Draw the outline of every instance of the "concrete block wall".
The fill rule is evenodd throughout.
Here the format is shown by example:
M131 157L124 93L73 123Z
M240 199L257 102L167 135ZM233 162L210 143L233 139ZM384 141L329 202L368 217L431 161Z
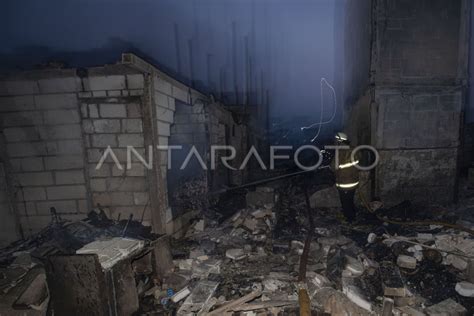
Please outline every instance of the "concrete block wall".
M192 136L188 140L190 144L210 145L204 141L208 126L202 122L209 119L198 100L208 103L207 97L176 81L136 56L126 55L121 64L86 69L40 70L15 74L0 79L0 140L5 139L5 144L0 147L0 162L5 161L8 190L0 194L1 202L7 197L11 206L9 211L6 203L0 202L0 214L7 214L12 209L26 236L39 231L51 222L50 208L55 207L62 218L74 220L83 219L90 210L100 205L113 219L125 219L131 214L145 224L161 225L154 230L172 234L189 220L189 216L174 220L167 199L168 188L167 151L153 150L153 171L148 170L133 154L131 168L127 169L127 145L131 147L148 162L149 146L166 146L173 131ZM175 125L176 103L193 104L193 115L178 117ZM122 169L118 167L110 154L98 170L96 166L110 145ZM232 116L230 112L224 110L220 115L228 121ZM193 132L189 133L188 121L192 120ZM7 182L0 179L3 186Z
M8 190L7 177L5 170L4 164L0 162L0 215L2 219L0 223L0 247L4 247L16 240L20 237L17 225L17 220L13 208L12 208Z
M63 82L55 87L54 82L49 80L25 81L12 81L2 83L8 95L0 96L0 110L2 121L2 131L5 139L6 153L9 159L10 173L13 183L14 206L20 217L20 221L25 235L39 230L50 222L50 208L55 207L59 213L68 216L87 212L86 181L84 175L84 152L80 119L80 112L76 95L73 91L77 86L77 82L74 78L66 77Z
M464 39L461 33L462 21L461 17L463 1L459 0L448 1L438 0L403 0L397 1L383 0L377 2L377 10L376 20L377 26L376 35L378 39L376 61L377 65L376 82L389 84L398 83L420 83L425 84L429 83L452 82L458 75L460 43Z
M107 97L97 97L84 95L80 99L81 112L87 163L87 175L89 179L89 190L91 198L92 207L100 206L108 210L111 217L115 219L126 219L132 214L134 219L141 220L146 224L151 225L151 206L149 202L149 190L146 177L146 166L131 152L131 148L148 162L148 157L145 151L143 128L142 102L141 95L143 94L144 82L142 74L123 76L114 76L108 80L100 77L90 79L90 84L98 89L119 88L123 90L106 90ZM104 154L104 149L110 147L120 163L119 165L109 156L101 167L97 168L99 162ZM127 157L129 149L132 160L129 169L127 165ZM125 80L127 81L129 89L124 89Z
M236 151L236 157L228 164L237 170L230 170L223 165L220 157L225 155L228 156L230 152L216 152L216 169L213 173L210 183L210 188L215 189L220 189L224 185L229 186L242 184L248 180L248 173L250 165L243 170L238 170L247 153L249 149L247 136L250 132L250 128L248 125L239 123L235 120L235 115L234 113L218 104L212 104L208 106L207 112L209 113L209 140L211 145L220 145L224 144L228 146L232 146ZM262 148L258 148L259 152L263 152ZM256 135L260 134L256 132L251 134Z
M464 105L464 86L467 62L463 52L466 48L464 41L466 34L466 20L465 1L461 0L447 2L442 0L394 1L383 0L375 3L374 20L375 43L373 43L372 62L374 91L371 124L371 143L378 149L381 158L375 173L375 194L383 199L388 205L398 203L405 199L430 203L447 203L455 200L458 171L458 157Z
M12 206L18 216L26 236L39 231L51 221L50 208L55 207L63 219L83 219L89 211L100 204L113 218L126 218L132 213L137 220L143 219L144 224L151 224L151 207L149 201L150 192L145 167L133 154L131 168L127 169L127 146L132 146L146 160L143 126L144 86L144 73L117 65L87 69L87 75L79 77L75 70L38 71L13 75L0 81L0 130L5 142L5 157L8 161L7 175L11 178ZM155 119L158 131L154 137L160 144L166 145L170 134L170 125L173 121L174 99L188 99L188 95L183 87L174 87L169 79L158 78L154 81ZM124 169L120 170L109 156L101 168L97 170L96 166L109 145ZM166 165L166 154L154 158L162 165ZM7 212L6 203L1 203L1 214ZM166 191L166 185L162 183L158 189ZM166 180L166 168L162 173Z

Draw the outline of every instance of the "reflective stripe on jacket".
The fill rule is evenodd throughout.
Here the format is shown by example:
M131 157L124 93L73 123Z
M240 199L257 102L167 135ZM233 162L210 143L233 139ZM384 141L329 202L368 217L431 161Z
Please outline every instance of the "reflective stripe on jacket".
M359 183L359 170L355 166L358 164L359 160L358 156L356 154L353 162L351 159L352 148L347 149L339 149L339 158L338 165L334 167L335 171L336 181L336 187L348 190L356 188Z

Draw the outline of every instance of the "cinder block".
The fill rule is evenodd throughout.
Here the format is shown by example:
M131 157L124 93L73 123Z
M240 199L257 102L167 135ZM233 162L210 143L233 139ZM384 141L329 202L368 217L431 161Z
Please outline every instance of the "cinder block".
M182 89L175 86L173 86L172 89L172 95L174 98L179 100L185 103L190 103L189 95L188 92Z
M29 81L24 80L20 81L4 81L3 84L5 88L8 95L27 95L36 94L40 92L39 90L38 83L35 81Z
M32 96L16 96L14 97L10 96L8 97L0 97L0 112L15 112L33 110L35 109L35 104L34 97Z
M143 95L144 91L141 89L138 89L134 90L129 90L129 95L132 96L139 96Z
M94 130L97 133L116 133L120 132L121 127L120 126L120 120L93 120L93 124Z
M141 134L120 134L122 135L118 135L118 139L119 147L125 147L129 146L138 147L142 147L144 146L144 142L143 135Z
M85 183L84 173L83 170L72 170L70 171L59 171L55 172L55 176L56 184L81 184Z
M91 190L94 192L103 192L107 191L106 184L106 179L104 178L93 178L95 179L91 179L90 182Z
M88 91L89 92L78 92L78 98L91 98L92 96L92 92Z
M172 97L168 97L168 108L172 110L173 111L175 111L176 108L175 103L175 99Z
M62 214L75 213L77 212L76 200L70 200L68 201L53 201L37 202L36 204L37 214L40 215L50 215L51 213L50 209L53 207L55 208L58 214Z
M39 111L24 111L22 112L4 113L1 117L3 127L8 127L29 126L34 126L43 124L42 113Z
M86 196L86 190L85 186L81 185L73 185L71 186L62 186L48 187L47 190L47 195L48 199L53 200L77 199L84 199Z
M113 75L111 76L92 76L84 79L84 84L85 90L90 90L94 91L103 90L121 90L126 88L125 80L125 76L121 75Z
M30 216L35 215L37 214L36 207L36 203L34 202L26 202L24 201L16 204L16 211L22 216Z
M124 191L133 192L138 192L145 191L147 187L145 179L141 177L130 177L126 178L107 178L107 191L113 191L126 192Z
M89 149L88 152L88 161L97 163L103 157L101 156L107 155L105 162L111 163L115 163L115 161L113 160L111 152L106 153L106 149ZM118 160L122 165L126 164L127 156L127 149L123 148L111 148L112 152ZM137 152L139 152L144 151L137 148Z
M87 200L77 200L77 208L79 213L86 214L90 212L88 205ZM83 217L82 215L79 216Z
M92 118L97 118L99 117L98 106L95 104L89 104L88 107L89 113L89 117Z
M144 78L143 74L135 74L131 75L127 75L127 85L128 89L143 89L144 87Z
M50 109L77 109L78 105L78 101L75 94L45 94L43 95L37 95L34 97L35 99L36 108L41 110Z
M16 177L21 185L24 186L37 186L50 185L54 183L52 173L48 172L31 172L29 173L22 173L16 174Z
M171 83L168 82L161 78L157 77L155 77L154 80L154 86L155 90L168 95L172 95L172 87Z
M94 91L92 92L92 96L95 98L106 98L107 96L107 91L103 90L101 91Z
M170 136L170 124L165 122L157 121L157 131L159 136Z
M146 167L140 162L136 162L138 163L131 163L131 167L132 168L128 169L128 166L124 165L122 170L118 169L119 168L115 165L112 166L112 175L115 177L129 176L130 177L141 177L145 176Z
M111 174L110 169L110 165L106 163L104 163L101 167L100 169L96 169L97 165L98 164L88 164L88 168L89 176L92 178L109 177Z
M10 162L14 171L22 171L26 172L31 171L40 171L44 170L43 159L40 157L33 157L31 158L30 158L11 159Z
M83 144L82 140L61 140L57 141L51 141L46 143L47 149L49 155L68 155L75 154L82 155L84 151L83 150Z
M160 92L155 92L155 103L157 106L161 106L165 108L168 108L168 96Z
M5 128L3 131L5 138L7 142L20 142L35 141L40 140L40 134L36 127L14 127L10 128Z
M69 110L63 110L45 111L44 114L44 124L47 125L61 125L74 123L78 123L80 122L80 118L77 109L73 109Z
M127 114L128 118L140 118L141 116L141 109L140 104L134 103L129 103L131 104L127 104Z
M88 105L86 104L81 104L81 114L82 118L88 118L89 116L88 109Z
M46 200L46 196L45 189L41 187L36 187L38 188L23 188L22 191L23 199L26 201L31 201Z
M81 91L81 82L79 78L75 77L66 77L64 78L60 78L42 79L38 80L39 91L44 94L49 93L63 93Z
M92 141L92 147L105 148L109 147L107 146L113 147L117 147L117 142L116 135L114 134L98 134L94 135L91 135Z
M156 116L158 120L170 123L173 123L174 119L174 112L171 110L164 108L160 106L156 106Z
M84 165L84 161L82 156L75 155L73 156L60 156L44 157L45 166L46 170L58 170L75 169L79 169L83 167Z
M93 200L93 204L95 205L99 204L102 206L106 206L104 207L115 205L133 205L133 194L130 192L109 192L105 193L94 193L92 198Z
M82 122L82 126L85 134L90 134L94 133L94 130L93 121L88 119L84 119Z
M148 192L135 192L134 194L133 192L134 200L134 204L137 205L147 205L149 202L149 196Z
M123 119L122 122L122 132L127 133L140 133L143 131L142 120L140 119Z
M168 146L169 142L169 137L163 136L159 136L158 139L158 145L163 146Z
M123 117L123 118L127 117L126 106L123 104L100 104L100 116L103 118L119 118Z
M107 96L110 97L120 97L122 95L121 90L110 90L108 91L107 92Z
M28 143L21 143L7 144L7 151L10 157L22 157L37 156L46 155L47 153L46 147L45 143L41 142L32 142Z
M71 124L67 125L57 125L43 126L38 128L42 139L47 140L51 140L74 139L81 139L82 135L81 126L78 124Z

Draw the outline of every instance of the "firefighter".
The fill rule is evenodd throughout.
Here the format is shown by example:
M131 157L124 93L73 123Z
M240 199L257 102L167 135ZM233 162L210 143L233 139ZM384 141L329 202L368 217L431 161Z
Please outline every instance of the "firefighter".
M343 146L347 148L343 148L335 149L338 153L338 159L334 158L334 169L336 181L336 188L338 189L344 216L345 216L348 222L353 222L356 215L356 210L354 204L354 196L359 183L359 170L355 167L359 162L357 156L352 159L352 148L346 134L342 132L336 133L335 140L336 146Z

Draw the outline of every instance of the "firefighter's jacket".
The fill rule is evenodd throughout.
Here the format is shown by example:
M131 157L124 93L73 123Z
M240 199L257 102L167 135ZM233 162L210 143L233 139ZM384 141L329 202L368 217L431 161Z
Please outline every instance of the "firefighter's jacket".
M355 190L359 183L359 171L356 167L359 163L359 156L357 153L352 160L351 156L353 148L349 147L348 149L339 149L339 158L337 163L335 157L333 161L333 166L335 174L336 180L336 188L343 190Z

